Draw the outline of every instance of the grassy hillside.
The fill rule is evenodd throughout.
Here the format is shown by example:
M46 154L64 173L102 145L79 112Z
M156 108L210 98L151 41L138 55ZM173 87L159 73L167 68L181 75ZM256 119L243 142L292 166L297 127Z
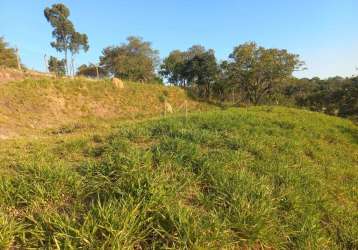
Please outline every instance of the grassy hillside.
M26 70L21 71L17 69L13 68L8 68L0 66L0 85L11 81L21 80L28 79L38 79L51 78L55 77L52 74L35 71L26 69Z
M181 116L171 117L134 123L111 123L112 130L98 130L89 135L80 131L33 140L24 139L0 141L0 248L49 248L74 249L78 248L159 249L167 248L222 249L252 248L257 249L358 249L358 128L349 121L316 113L285 108L256 107L245 109L235 109L191 114L188 120ZM138 90L132 85L128 90L128 94Z
M163 113L163 104L160 100L160 96L167 94L169 103L173 106L175 112L183 112L184 108L183 103L186 99L189 111L196 110L204 110L208 109L209 105L191 100L183 89L172 87L166 87L158 85L131 83L125 83L125 89L116 89L109 80L103 81L96 81L77 78L75 80L65 79L29 79L22 81L16 81L0 85L0 138L7 138L30 133L37 129L58 127L70 123L81 123L82 120L88 125L88 120L95 119L112 119L131 120L154 116Z

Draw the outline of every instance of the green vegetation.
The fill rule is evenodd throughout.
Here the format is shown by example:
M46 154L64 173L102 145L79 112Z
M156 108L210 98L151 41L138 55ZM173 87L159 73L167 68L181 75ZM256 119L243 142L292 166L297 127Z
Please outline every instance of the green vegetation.
M103 68L93 64L89 64L89 65L84 64L77 68L77 75L79 76L83 76L93 78L103 78L107 76L107 73Z
M264 48L251 41L234 47L227 60L218 61L213 50L196 44L185 51L173 50L160 64L159 52L149 42L134 36L128 37L125 43L104 48L98 62L80 65L76 73L78 77L70 79L62 76L75 74L74 57L82 50L87 52L89 47L87 34L77 32L70 18L70 10L60 2L44 10L44 16L53 29L51 46L65 55L63 60L50 56L47 69L58 76L22 70L15 51L0 37L0 202L0 249L358 249L358 127L351 121L305 110L276 106L225 108L231 106L258 105L275 105L298 106L358 120L358 77L319 79L296 79L292 74L304 65L299 56L284 49ZM110 82L109 77L121 78ZM103 79L94 80L80 76Z
M293 79L286 84L278 91L285 98L284 103L293 103L296 105L310 108L311 110L324 112L328 114L351 118L356 121L358 121L358 77L345 78L339 77L334 77L323 80L316 77L311 79L304 78L302 79Z
M48 62L48 70L53 73L57 76L62 76L66 74L66 63L65 59L62 59L62 60L55 58L57 57L50 56L50 58Z
M58 4L53 4L50 9L48 6L44 11L44 15L46 19L51 25L54 29L52 35L55 41L51 42L51 46L59 52L64 52L65 70L66 74L70 74L74 75L74 55L79 53L80 50L88 51L89 47L88 42L88 38L86 34L82 34L76 31L74 25L69 19L70 11L64 4L60 3ZM72 59L71 62L71 68L68 67L68 51L71 52Z
M80 65L75 73L74 64L74 57L82 50L86 52L90 49L87 34L77 32L74 25L70 19L70 9L62 3L58 3L46 8L43 15L53 28L52 35L54 40L50 45L57 50L64 53L64 59L58 59L52 56L48 62L48 70L58 76L67 75L73 75L95 78L102 78L117 77L123 80L144 83L166 83L184 88L198 98L223 105L269 105L273 104L308 108L312 110L349 118L356 121L358 112L358 76L353 76L349 78L334 77L323 80L318 78L306 79L298 79L293 76L293 72L304 69L304 63L297 54L293 54L285 49L263 47L253 42L248 42L235 46L227 58L217 59L215 55L215 50L206 48L201 45L194 45L185 51L174 50L160 62L159 51L152 47L152 43L137 36L130 36L125 43L104 48L98 62ZM13 67L17 65L15 50L8 47L3 38L0 38L0 66ZM0 78L9 78L6 72L4 77L0 71ZM68 53L71 53L71 62L68 61Z
M12 68L16 68L18 67L16 53L15 49L9 47L8 43L6 43L3 37L0 37L0 66L3 67Z
M176 50L172 51L167 58L164 59L160 73L169 79L169 81L176 85L197 88L199 96L205 96L208 100L212 97L211 92L222 100L225 99L225 93L229 90L239 89L242 96L248 102L254 104L262 103L262 99L266 98L271 96L276 86L292 76L293 71L300 69L303 64L299 59L298 55L289 53L285 50L273 49L267 49L256 44L257 43L250 42L235 47L230 55L228 60L218 64L215 56L214 50L210 49L206 51L204 47L197 45L183 52Z
M151 47L151 43L146 41L139 37L127 37L127 43L120 46L111 46L104 49L100 58L100 63L104 70L109 73L117 77L128 80L142 82L150 82L156 78L155 70L159 60L158 52Z
M310 249L358 249L358 194L357 190L358 176L358 128L349 121L312 112L278 107L252 107L193 114L188 117L176 116L136 123L112 122L108 130L99 129L91 132L68 128L41 139L24 139L0 141L0 248L25 248L146 249L150 248L195 249L275 248Z

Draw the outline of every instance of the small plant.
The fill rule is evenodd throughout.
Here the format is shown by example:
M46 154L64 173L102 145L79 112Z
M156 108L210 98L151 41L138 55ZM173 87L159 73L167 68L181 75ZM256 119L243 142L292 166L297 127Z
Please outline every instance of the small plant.
M163 103L168 99L169 93L167 90L163 90L161 95L159 97L159 101Z

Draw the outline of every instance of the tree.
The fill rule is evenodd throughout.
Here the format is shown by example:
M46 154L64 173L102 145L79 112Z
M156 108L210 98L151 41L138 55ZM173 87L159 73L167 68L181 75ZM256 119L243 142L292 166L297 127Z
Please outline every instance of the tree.
M44 11L45 18L51 25L54 29L51 35L55 38L55 42L51 42L51 46L60 52L64 52L65 56L65 70L68 74L68 55L67 57L69 47L70 47L72 35L75 31L74 27L72 23L68 18L70 14L69 9L63 4L55 4L50 8L47 7Z
M45 8L44 13L46 19L51 25L54 29L52 35L55 39L55 41L51 42L51 46L60 52L64 52L65 62L65 67L66 73L69 73L68 62L68 51L70 51L73 59L73 56L83 49L86 52L89 48L87 35L79 33L75 30L73 23L69 20L70 12L68 8L63 4L55 4L50 8Z
M229 69L231 79L242 88L250 102L257 105L263 98L269 96L273 91L275 86L277 85L287 78L291 76L294 70L300 69L303 64L299 59L298 55L289 53L285 50L273 49L268 49L257 46L256 43L251 42L235 47L230 57L231 61Z
M111 73L113 75L120 78L135 81L147 82L152 80L156 78L155 70L159 60L158 55L158 51L153 49L150 42L143 41L141 37L127 37L127 43L120 46L114 46L108 47L104 49L100 58L100 65L104 67L104 69Z
M11 48L9 48L3 37L0 37L0 66L2 66L12 68L17 68L17 57L15 49Z
M212 86L212 91L215 96L222 102L226 99L231 100L234 104L236 101L238 93L235 91L237 87L233 82L230 78L229 69L229 65L228 61L224 60L226 61L221 62L219 66L218 67L218 71L217 78L213 85Z
M217 77L218 71L218 67L215 55L213 50L207 50L193 51L193 46L188 52L189 59L185 65L185 71L184 75L185 75L189 83L198 87L200 91L199 94L206 97L206 98L210 99L211 95L211 87L215 82Z
M71 53L71 62L72 74L74 74L74 55L79 53L80 50L84 50L86 53L89 49L88 38L86 34L82 34L78 32L74 32L71 36L69 49Z
M198 87L200 95L210 98L212 85L215 83L219 69L213 49L206 50L202 45L195 45L183 52L176 50L172 51L167 58L164 59L161 68L160 74L176 85L187 87Z
M77 75L81 76L81 75L83 76L96 78L97 76L97 72L99 77L103 77L107 75L107 72L102 68L104 67L97 67L97 66L93 64L89 64L89 65L84 64L79 67L78 67L77 71Z
M55 57L51 56L49 59L48 64L48 69L49 71L54 73L58 76L60 76L65 75L66 71L65 67L66 63L65 59L60 60Z
M281 91L284 95L295 100L295 104L301 106L308 107L312 110L317 111L321 111L333 115L337 115L345 117L350 117L357 120L358 116L358 77L347 78L337 77L330 78L323 80L316 77L311 79L304 78L302 79L292 79L291 82Z
M169 56L164 59L159 72L163 77L167 78L169 82L175 85L185 87L186 85L186 79L184 73L184 69L186 61L186 56L185 52L182 52L178 50L173 50L169 55Z

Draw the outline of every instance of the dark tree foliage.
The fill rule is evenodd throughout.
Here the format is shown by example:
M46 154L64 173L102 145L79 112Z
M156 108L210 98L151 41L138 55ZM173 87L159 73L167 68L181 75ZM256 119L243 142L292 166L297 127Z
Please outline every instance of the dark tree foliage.
M7 43L5 41L3 37L0 37L0 66L4 67L13 68L17 68L17 58L16 54L15 49L9 47Z
M54 73L58 76L62 76L65 75L66 71L65 67L66 63L65 59L60 60L55 57L51 56L49 59L48 64L48 70L53 73Z
M237 90L237 86L234 83L230 77L229 70L229 65L228 61L224 61L219 65L217 78L216 80L212 86L212 91L215 97L221 101L221 102L228 101L235 103L237 101L239 93Z
M258 46L254 43L245 43L234 48L229 61L225 61L218 65L215 55L213 50L207 50L202 46L196 45L183 52L176 50L170 53L168 57L164 59L159 73L171 83L175 85L189 87L194 87L199 89L199 95L207 98L216 97L223 101L229 98L235 102L238 96L245 96L251 103L256 104L260 103L275 91L275 86L292 76L293 71L298 69L303 65L297 55L288 53L286 50L272 49L268 49Z
M203 51L199 53L195 53L187 62L185 66L185 74L189 83L198 87L200 95L209 99L211 98L211 90L217 78L218 70L218 66L216 60L215 55L213 50L209 50L207 51Z
M216 80L219 69L215 55L213 50L206 50L202 45L195 45L183 52L176 50L172 51L167 58L165 58L161 66L160 74L164 77L168 79L169 82L175 85L185 87L195 87L199 89L199 95L209 98L211 97L212 87Z
M187 80L184 74L184 70L186 61L186 53L178 50L173 50L169 55L169 56L164 59L159 72L163 77L167 78L169 82L177 86L180 86L185 87L187 83Z
M117 77L134 81L149 82L156 79L156 74L155 70L159 60L158 51L153 49L150 42L143 41L143 39L139 37L127 37L127 43L120 46L114 46L108 47L104 49L100 58L100 65L111 74Z
M310 108L311 110L324 112L329 114L347 117L358 118L358 77L347 78L337 77L330 78L323 80L316 77L311 79L304 78L302 79L292 79L282 90L282 94L294 100L296 105Z
M79 76L83 76L95 78L97 77L97 73L98 73L98 77L102 78L106 76L107 76L107 72L102 68L104 67L97 67L97 66L93 64L89 64L89 65L84 64L79 67L78 67L77 71L77 75Z

